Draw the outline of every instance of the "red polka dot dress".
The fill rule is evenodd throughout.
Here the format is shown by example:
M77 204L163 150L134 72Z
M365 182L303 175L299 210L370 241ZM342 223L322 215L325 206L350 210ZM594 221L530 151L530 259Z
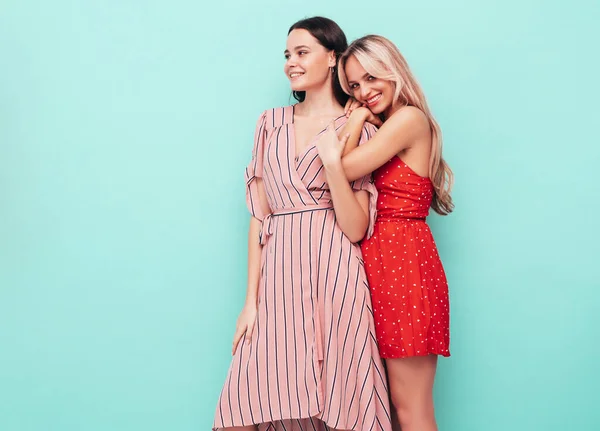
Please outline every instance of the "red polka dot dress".
M378 190L377 217L373 235L361 244L371 292L376 332L381 358L401 358L433 354L449 356L449 306L447 281L432 234L425 220L433 198L433 186L429 178L419 176L397 156L375 171L375 184Z

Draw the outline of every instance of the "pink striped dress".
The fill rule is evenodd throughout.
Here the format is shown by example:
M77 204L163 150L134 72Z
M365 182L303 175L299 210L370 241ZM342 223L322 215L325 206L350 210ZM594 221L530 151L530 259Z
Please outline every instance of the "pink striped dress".
M263 222L260 240L263 245L258 295L258 312L251 343L240 342L233 358L217 407L213 429L257 424L260 430L391 430L386 377L376 342L371 302L360 247L350 242L337 225L321 162L313 142L296 157L294 138L294 106L266 110L258 120L252 160L246 170L247 202L250 213ZM351 183L354 190L365 190L370 193L371 233L375 216L376 190L370 176ZM261 214L256 177L262 177L272 214ZM366 125L360 140L366 142L375 131ZM345 116L335 120L338 130L346 122Z

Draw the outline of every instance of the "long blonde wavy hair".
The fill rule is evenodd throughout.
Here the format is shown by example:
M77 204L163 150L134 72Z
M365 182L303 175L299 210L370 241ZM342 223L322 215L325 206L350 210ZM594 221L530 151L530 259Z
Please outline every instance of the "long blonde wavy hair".
M453 184L453 173L442 156L442 135L440 127L429 108L424 93L399 50L392 42L384 37L376 35L368 35L354 41L340 57L338 71L340 82L343 90L350 95L352 95L345 72L345 65L349 57L354 56L368 73L373 77L391 81L395 88L394 100L402 106L415 106L427 115L432 133L432 146L429 164L429 175L435 191L431 206L434 211L442 215L448 215L454 208L450 192Z

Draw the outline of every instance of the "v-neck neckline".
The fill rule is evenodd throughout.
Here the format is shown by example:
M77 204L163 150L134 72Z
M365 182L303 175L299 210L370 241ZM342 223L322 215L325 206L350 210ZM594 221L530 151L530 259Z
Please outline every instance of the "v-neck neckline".
M292 148L295 163L298 163L301 157L305 155L311 149L315 147L315 142L320 135L325 132L329 124L323 128L315 135L309 140L307 145L298 153L296 134L295 117L295 108L296 104L290 106L292 112L291 113L292 138L293 143ZM337 121L346 116L343 114L333 120L335 125L337 126Z

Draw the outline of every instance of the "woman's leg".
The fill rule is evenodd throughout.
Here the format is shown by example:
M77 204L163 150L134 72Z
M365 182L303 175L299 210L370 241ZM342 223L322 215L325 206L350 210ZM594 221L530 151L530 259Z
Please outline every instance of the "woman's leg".
M437 427L434 414L433 395L433 386L437 362L437 355L429 355L397 359L386 359L390 394L392 403L401 427L402 431L437 431Z

